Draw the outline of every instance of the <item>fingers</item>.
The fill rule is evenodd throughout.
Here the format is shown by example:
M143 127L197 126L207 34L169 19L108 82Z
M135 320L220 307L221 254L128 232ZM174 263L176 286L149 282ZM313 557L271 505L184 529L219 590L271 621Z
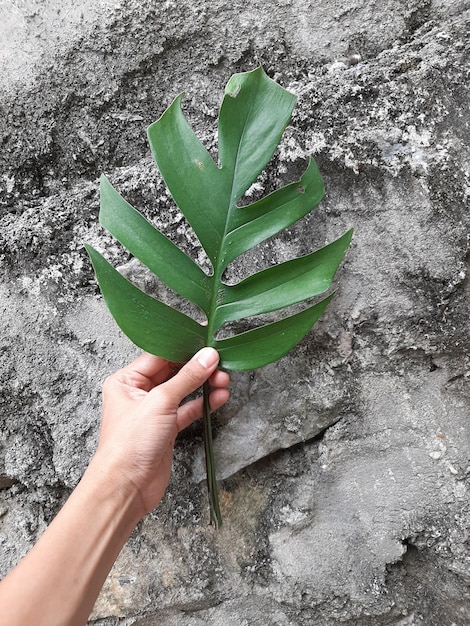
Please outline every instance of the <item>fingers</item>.
M214 388L218 387L222 388L227 387L230 383L230 377L228 373L220 370L216 370L209 378L209 385Z
M210 402L210 410L215 411L228 401L230 394L230 390L226 388L230 382L230 377L228 373L217 369L208 379L211 390L209 398ZM202 397L188 402L179 407L177 415L177 427L179 432L195 421L201 418L203 413L203 400Z
M202 417L203 409L203 398L199 398L195 400L187 402L178 409L177 420L177 427L179 432L186 428L192 423ZM229 389L223 388L218 388L211 391L210 396L210 407L211 411L215 411L228 401L230 394Z
M206 347L202 349L169 380L164 383L158 388L160 392L164 393L171 402L178 404L188 395L200 387L205 381L209 379L216 369L219 361L219 356L217 352L214 348Z
M132 362L120 370L116 373L121 381L131 386L139 387L148 391L155 386L168 379L174 371L175 364L157 356L144 352Z
M159 371L167 362L165 359L158 357L146 352L142 352L136 359L122 369L136 371L145 376L150 377Z

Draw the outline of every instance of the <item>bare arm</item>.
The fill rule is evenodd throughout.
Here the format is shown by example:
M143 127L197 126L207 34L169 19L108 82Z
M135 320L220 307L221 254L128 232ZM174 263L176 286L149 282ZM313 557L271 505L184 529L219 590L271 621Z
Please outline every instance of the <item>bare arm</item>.
M211 408L216 409L228 400L228 375L217 370L218 356L215 350L206 347L173 376L172 363L144 353L131 364L108 378L103 389L103 413L100 439L97 451L83 477L63 508L31 551L0 584L0 626L72 626L85 624L107 575L125 542L140 519L160 502L169 481L175 439L179 432L202 415L201 399L180 405L183 399L208 379L212 387Z

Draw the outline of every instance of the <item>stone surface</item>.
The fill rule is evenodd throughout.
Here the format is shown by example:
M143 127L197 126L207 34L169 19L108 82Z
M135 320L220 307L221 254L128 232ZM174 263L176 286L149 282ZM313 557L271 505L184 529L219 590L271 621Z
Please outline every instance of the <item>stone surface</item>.
M5 574L32 545L75 486L97 443L101 381L138 352L115 327L100 298L81 242L93 244L140 285L172 303L175 299L150 277L98 226L98 175L104 171L124 196L204 266L205 256L171 200L150 157L144 128L158 117L178 93L185 89L184 110L204 144L216 153L216 117L224 85L232 73L262 65L271 76L298 95L298 104L279 150L256 186L261 194L295 179L313 154L323 174L328 194L318 209L277 238L254 250L232 269L232 279L307 252L355 226L354 242L338 275L336 297L314 331L282 361L255 372L233 375L231 403L217 416L216 442L224 525L218 533L209 527L201 458L201 429L196 425L182 435L177 446L172 481L162 505L138 526L114 566L93 613L94 624L154 625L244 624L383 626L389 625L464 626L470 622L469 479L470 473L469 234L469 4L463 0L354 1L343 7L332 0L212 3L125 1L27 0L0 4L1 115L0 232L0 571Z

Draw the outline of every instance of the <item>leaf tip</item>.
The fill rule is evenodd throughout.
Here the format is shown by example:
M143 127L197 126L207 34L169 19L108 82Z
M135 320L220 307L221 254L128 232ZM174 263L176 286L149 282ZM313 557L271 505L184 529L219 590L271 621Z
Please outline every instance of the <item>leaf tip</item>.
M351 228L345 233L344 237L348 247L351 242L352 238L354 234L354 228Z

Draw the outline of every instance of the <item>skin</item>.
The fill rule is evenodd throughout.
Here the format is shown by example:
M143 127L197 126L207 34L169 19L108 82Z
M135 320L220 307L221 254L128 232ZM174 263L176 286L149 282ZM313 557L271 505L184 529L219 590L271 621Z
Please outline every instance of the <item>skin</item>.
M211 410L217 409L228 400L229 375L217 369L219 358L214 348L204 348L178 371L173 363L145 353L129 365L109 377L104 383L101 431L97 450L81 480L62 509L30 552L0 583L0 626L76 626L85 624L108 573L123 546L137 523L160 503L170 478L174 443L178 433L202 415L202 398L181 404L184 399L208 380L212 388L210 398Z

